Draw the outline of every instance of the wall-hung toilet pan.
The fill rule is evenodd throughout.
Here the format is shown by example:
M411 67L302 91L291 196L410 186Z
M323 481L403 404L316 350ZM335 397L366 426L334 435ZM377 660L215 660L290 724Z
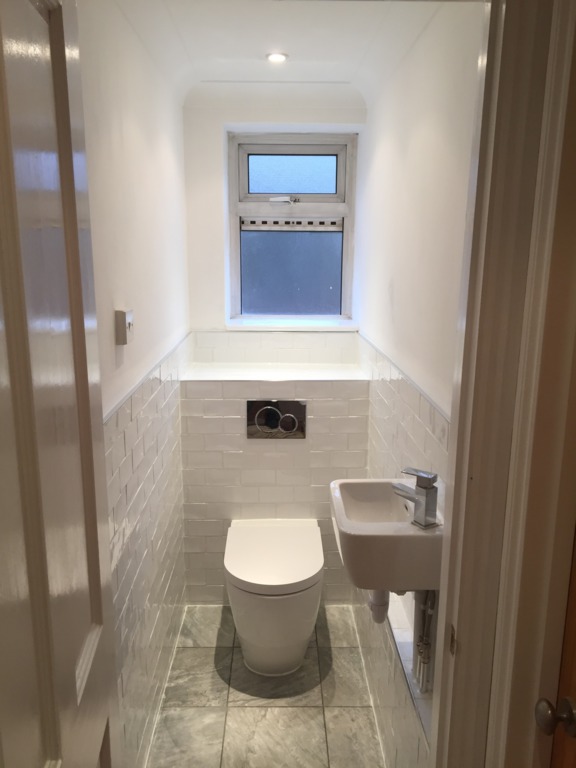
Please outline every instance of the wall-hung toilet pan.
M301 665L316 622L320 602L324 561L319 527L315 520L240 520L232 522L228 532L224 560L226 580L231 609L246 666L258 674L273 676L289 674Z

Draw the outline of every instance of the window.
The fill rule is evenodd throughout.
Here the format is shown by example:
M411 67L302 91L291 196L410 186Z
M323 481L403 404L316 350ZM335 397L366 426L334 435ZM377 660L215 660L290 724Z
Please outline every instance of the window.
M231 240L231 316L236 317L271 315L294 316L313 315L350 316L353 166L357 137L350 135L283 134L265 135L253 134L247 135L229 134L229 168Z

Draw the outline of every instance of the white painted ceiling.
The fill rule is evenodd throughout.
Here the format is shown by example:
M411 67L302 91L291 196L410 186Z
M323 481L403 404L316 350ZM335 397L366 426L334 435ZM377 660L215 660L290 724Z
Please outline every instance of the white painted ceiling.
M392 7L400 4L373 0L115 0L159 67L182 94L196 85L207 83L338 83L353 84L369 51L378 44ZM290 60L284 65L272 65L264 58L271 51L287 52Z

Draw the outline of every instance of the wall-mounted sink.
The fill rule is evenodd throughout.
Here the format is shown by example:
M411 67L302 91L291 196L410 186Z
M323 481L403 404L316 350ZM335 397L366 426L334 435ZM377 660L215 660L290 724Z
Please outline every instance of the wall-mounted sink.
M334 480L330 485L332 516L333 524L341 557L352 581L358 587L371 590L408 591L438 589L440 584L441 549L443 529L441 525L424 530L412 524L413 514L413 503L397 495L393 489L393 483L404 482L395 479L371 480L346 480Z

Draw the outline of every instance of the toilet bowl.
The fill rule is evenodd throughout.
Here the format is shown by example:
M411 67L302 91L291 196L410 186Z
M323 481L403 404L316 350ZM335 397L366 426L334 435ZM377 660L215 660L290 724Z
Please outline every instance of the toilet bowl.
M252 671L262 675L277 676L291 673L301 665L316 622L321 594L324 561L319 527L315 520L238 520L232 522L227 535L224 559L225 574L231 609L246 666Z

